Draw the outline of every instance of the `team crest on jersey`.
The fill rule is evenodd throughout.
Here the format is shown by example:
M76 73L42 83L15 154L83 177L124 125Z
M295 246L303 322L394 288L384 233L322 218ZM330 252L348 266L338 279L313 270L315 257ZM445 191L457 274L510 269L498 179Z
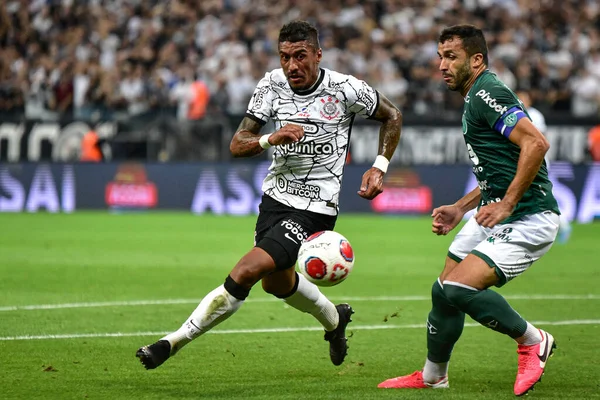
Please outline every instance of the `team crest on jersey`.
M504 122L507 127L511 127L515 125L516 124L518 119L516 113L511 113L504 118Z
M331 120L339 116L340 111L337 105L340 101L330 96L325 99L319 99L323 104L322 109L321 107L320 115L327 120Z

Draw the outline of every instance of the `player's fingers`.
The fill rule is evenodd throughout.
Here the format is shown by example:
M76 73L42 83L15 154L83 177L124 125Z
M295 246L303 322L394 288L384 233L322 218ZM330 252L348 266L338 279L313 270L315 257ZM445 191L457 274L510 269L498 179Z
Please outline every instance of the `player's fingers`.
M437 207L439 208L435 208L432 212L432 217L437 218L443 218L443 217L445 214L444 207Z
M374 177L370 179L369 186L369 187L367 191L371 199L376 197L378 195L383 192L381 181L380 181L376 179L378 178Z
M356 192L358 193L357 194L361 197L367 199L368 199L368 197L366 191L360 190Z
M366 192L369 186L367 177L363 177L359 191L362 192Z
M447 229L443 228L439 229L432 229L433 232L438 236L446 235L447 233Z
M288 131L290 132L286 132L286 137L292 142L298 142L300 139L300 137L297 131Z
M433 215L433 220L437 222L441 222L440 223L444 221L444 219L445 219L443 214L439 213L434 216Z
M366 189L363 193L363 197L370 200L376 197L378 194L382 192L381 188L378 187L378 185L370 184L369 183Z
M481 221L480 225L484 227L489 228L493 227L495 224L493 215L487 214L481 219Z
M367 190L362 192L362 196L363 198L371 200L374 197L373 194L372 188L368 188Z
M475 216L475 220L480 226L485 218L486 213L485 210L481 209Z

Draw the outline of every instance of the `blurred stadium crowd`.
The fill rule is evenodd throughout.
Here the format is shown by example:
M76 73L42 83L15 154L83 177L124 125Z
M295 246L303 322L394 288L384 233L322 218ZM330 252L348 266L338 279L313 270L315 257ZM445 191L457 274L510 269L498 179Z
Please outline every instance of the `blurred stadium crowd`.
M324 55L322 66L365 79L408 112L420 115L455 115L462 108L462 99L442 88L437 65L437 36L443 26L459 23L470 23L484 28L490 49L490 66L511 89L530 89L536 107L543 111L568 114L578 117L598 117L600 100L600 2L593 0L330 0L321 2L296 0L7 0L0 3L0 113L26 114L29 118L44 118L57 114L85 118L109 118L163 112L189 119L189 100L194 96L193 82L204 82L210 94L208 113L243 114L256 83L266 71L278 67L277 42L278 32L283 23L293 19L307 19L319 27Z

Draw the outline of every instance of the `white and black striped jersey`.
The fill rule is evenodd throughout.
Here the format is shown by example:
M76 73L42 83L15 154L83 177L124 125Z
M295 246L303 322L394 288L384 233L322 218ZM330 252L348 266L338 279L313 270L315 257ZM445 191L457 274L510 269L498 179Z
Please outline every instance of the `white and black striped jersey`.
M258 84L249 103L246 116L264 125L270 120L274 122L276 130L290 123L302 125L305 137L298 143L273 147L273 160L262 186L264 193L282 203L294 208L329 215L337 215L339 208L339 196L352 123L356 114L365 117L372 116L378 104L378 93L365 82L354 77L326 69L321 69L318 80L312 88L302 93L293 90L288 83L282 69L276 69L265 74Z

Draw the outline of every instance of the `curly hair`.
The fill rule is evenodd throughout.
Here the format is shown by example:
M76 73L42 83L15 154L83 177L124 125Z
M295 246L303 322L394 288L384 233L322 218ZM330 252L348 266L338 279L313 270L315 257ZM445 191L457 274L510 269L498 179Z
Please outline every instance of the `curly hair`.
M286 42L286 41L294 43L294 42L307 41L316 50L320 48L317 28L310 24L309 22L300 20L296 21L293 21L286 24L281 28L279 35L279 43Z

